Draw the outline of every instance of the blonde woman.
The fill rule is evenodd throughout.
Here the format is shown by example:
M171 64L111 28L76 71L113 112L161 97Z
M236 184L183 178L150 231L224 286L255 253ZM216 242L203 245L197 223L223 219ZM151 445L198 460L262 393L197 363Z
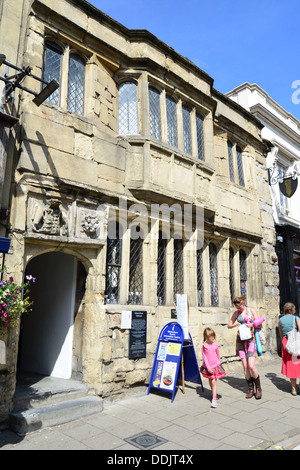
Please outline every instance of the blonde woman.
M255 357L257 357L257 347L255 339L253 321L259 317L256 311L246 306L245 301L246 300L245 296L241 296L234 299L233 303L237 310L233 314L228 324L228 329L239 328L240 325L245 324L250 328L251 334L251 338L247 340L241 340L239 333L237 331L236 344L236 354L241 358L245 376L248 386L248 392L245 397L248 399L255 395L256 400L262 398L262 392L259 375L255 363Z

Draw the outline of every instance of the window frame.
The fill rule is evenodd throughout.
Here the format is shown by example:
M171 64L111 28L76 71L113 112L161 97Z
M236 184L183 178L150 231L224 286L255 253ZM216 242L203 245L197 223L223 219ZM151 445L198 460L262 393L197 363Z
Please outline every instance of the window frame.
M129 271L128 294L128 304L137 305L141 305L143 302L143 282L144 284L143 267L144 257L143 253L144 245L142 237L135 238L130 235L129 254ZM138 257L137 262L133 259L134 251L138 252Z
M151 137L160 141L162 140L162 126L161 103L161 93L159 89L150 83L148 87L149 105L149 115L150 135ZM153 100L154 96L156 96L156 101ZM154 128L152 125L153 122Z
M163 237L163 233L160 229L158 236L157 245L157 305L166 305L167 293L167 248L168 240Z
M233 149L233 145L231 141L231 140L228 139L227 142L228 164L229 162L229 177L231 182L234 183L235 183L235 175L234 168Z
M205 119L203 115L196 110L195 124L196 126L196 134L197 152L197 156L199 160L204 161L205 159L205 142L204 125ZM198 123L200 119L201 123L201 128L198 127Z
M243 248L239 248L239 277L240 289L241 295L247 295L247 271L248 267L247 258L247 253ZM243 288L241 283L245 283L245 287Z
M210 241L208 245L209 253L209 262L210 284L210 306L213 307L218 307L220 299L219 286L218 262L218 248L215 242L211 241ZM215 266L213 266L212 259L212 255L216 256L215 257ZM216 272L213 279L212 273L212 269L215 269ZM215 253L211 253L211 247L214 247L215 251ZM217 298L216 296L217 293Z
M196 271L197 299L197 305L198 307L202 307L205 305L204 286L205 285L204 280L203 258L204 252L204 246L196 251Z
M243 158L243 152L240 146L238 145L235 146L237 164L238 174L238 178L239 184L241 187L245 187L244 171Z
M120 224L114 221L111 223L116 224L115 238L107 237L107 243L106 250L107 248L106 257L106 276L104 298L104 304L110 304L119 303L120 299L120 283L121 279L122 257L122 241L120 228ZM114 248L116 246L119 252L118 254L119 262L110 262L110 254L109 250ZM109 274L109 270L117 272L117 288L113 289L114 286L110 285L111 276ZM115 297L116 302L108 301L108 296L111 296L116 293L117 294L116 299ZM109 230L108 228L108 233L110 233ZM115 241L118 240L118 242Z
M192 156L192 128L191 117L192 113L188 105L186 104L182 104L182 121L183 143L183 151L188 154Z
M182 238L175 238L174 236L173 241L173 292L174 302L176 299L176 294L184 293L184 242Z
M174 148L178 148L178 123L177 110L178 104L176 100L168 94L167 93L165 97L166 105L166 120L167 138L167 142L169 146ZM168 101L173 106L174 104L174 108L172 110L169 105L168 107Z
M85 112L85 99L86 77L86 60L79 54L75 51L69 51L68 66L68 73L67 96L67 110L74 113L79 115L84 116ZM71 75L70 71L71 67L71 59L75 57L79 59L80 59L81 64L83 64L83 80L82 91L81 95L82 99L81 110L79 111L77 107L78 105L78 99L76 98L75 110L69 108L71 107L69 103L70 101L71 90L70 89L73 83L71 82L73 81ZM78 86L77 85L76 90L78 90Z
M230 182L238 185L243 188L245 188L244 161L243 155L244 151L243 145L236 142L231 137L227 137L227 151L229 171L229 176Z
M138 95L138 83L134 80L125 80L120 82L118 86L118 134L126 136L131 135L138 135L140 126L139 125L139 118ZM120 90L126 86L135 86L135 95L133 100L129 102L126 98L122 104L123 107L125 105L127 109L121 111L120 95ZM124 114L124 118L120 119L120 113ZM126 132L123 132L123 127L126 128ZM121 123L122 119L124 121L121 128ZM134 116L134 121L132 121L132 116Z
M44 81L49 82L54 78L59 84L59 88L52 93L45 101L56 106L61 106L61 95L62 73L62 69L64 53L64 47L59 44L55 42L50 38L45 38L44 44L43 67L43 71L42 76ZM47 68L47 51L50 49L60 55L59 77L55 74L49 72ZM43 88L47 85L45 84Z
M85 116L85 107L86 99L85 95L86 89L86 72L87 58L85 54L74 48L71 44L58 41L50 36L44 38L44 48L43 71L42 75L44 80L49 82L53 77L59 82L59 88L54 93L50 95L45 102L61 108L67 111L81 116ZM69 98L70 66L70 58L73 56L79 57L84 65L82 96L83 105L82 106L82 112L74 111L70 110L68 104ZM60 77L54 76L48 73L46 61L47 49L55 50L61 54L60 63ZM58 97L54 103L53 101L53 95Z

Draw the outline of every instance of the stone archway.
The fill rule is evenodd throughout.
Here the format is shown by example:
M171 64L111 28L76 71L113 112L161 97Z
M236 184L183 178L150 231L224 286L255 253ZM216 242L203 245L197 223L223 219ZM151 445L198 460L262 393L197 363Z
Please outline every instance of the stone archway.
M60 252L49 252L37 256L28 262L25 274L30 274L37 279L31 287L31 297L34 302L32 311L22 318L20 339L18 368L19 372L28 372L68 379L72 377L73 363L73 349L74 323L76 311L76 304L78 304L78 273L86 272L81 263L73 256Z

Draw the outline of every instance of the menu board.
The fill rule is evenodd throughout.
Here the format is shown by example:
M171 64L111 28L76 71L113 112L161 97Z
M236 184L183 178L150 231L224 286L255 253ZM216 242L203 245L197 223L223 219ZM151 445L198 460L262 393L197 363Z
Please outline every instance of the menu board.
M131 327L129 335L129 359L144 358L146 357L146 347L147 325L147 311L132 311L131 320Z

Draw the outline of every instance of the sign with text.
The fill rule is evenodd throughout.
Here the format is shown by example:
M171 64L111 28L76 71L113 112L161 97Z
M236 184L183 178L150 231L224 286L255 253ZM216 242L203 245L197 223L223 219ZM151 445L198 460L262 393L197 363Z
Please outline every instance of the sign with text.
M185 294L176 294L176 304L177 318L177 322L182 326L184 333L184 339L189 339L188 320L188 302L187 295Z
M174 321L164 326L159 336L157 347L147 394L149 394L151 388L162 391L172 393L172 403L173 401L176 388L177 380L180 379L184 382L185 379L190 382L199 383L204 391L196 356L191 336L189 333L189 340L184 340L184 332L182 327L178 322Z
M147 311L132 311L131 316L131 327L129 335L129 359L144 358L146 357L146 347L147 325Z
M175 392L178 374L181 362L182 351L182 347L184 340L184 333L181 325L176 322L170 322L162 329L159 337L149 385L148 390L148 395L151 387L160 390L172 393L172 400L173 402Z

